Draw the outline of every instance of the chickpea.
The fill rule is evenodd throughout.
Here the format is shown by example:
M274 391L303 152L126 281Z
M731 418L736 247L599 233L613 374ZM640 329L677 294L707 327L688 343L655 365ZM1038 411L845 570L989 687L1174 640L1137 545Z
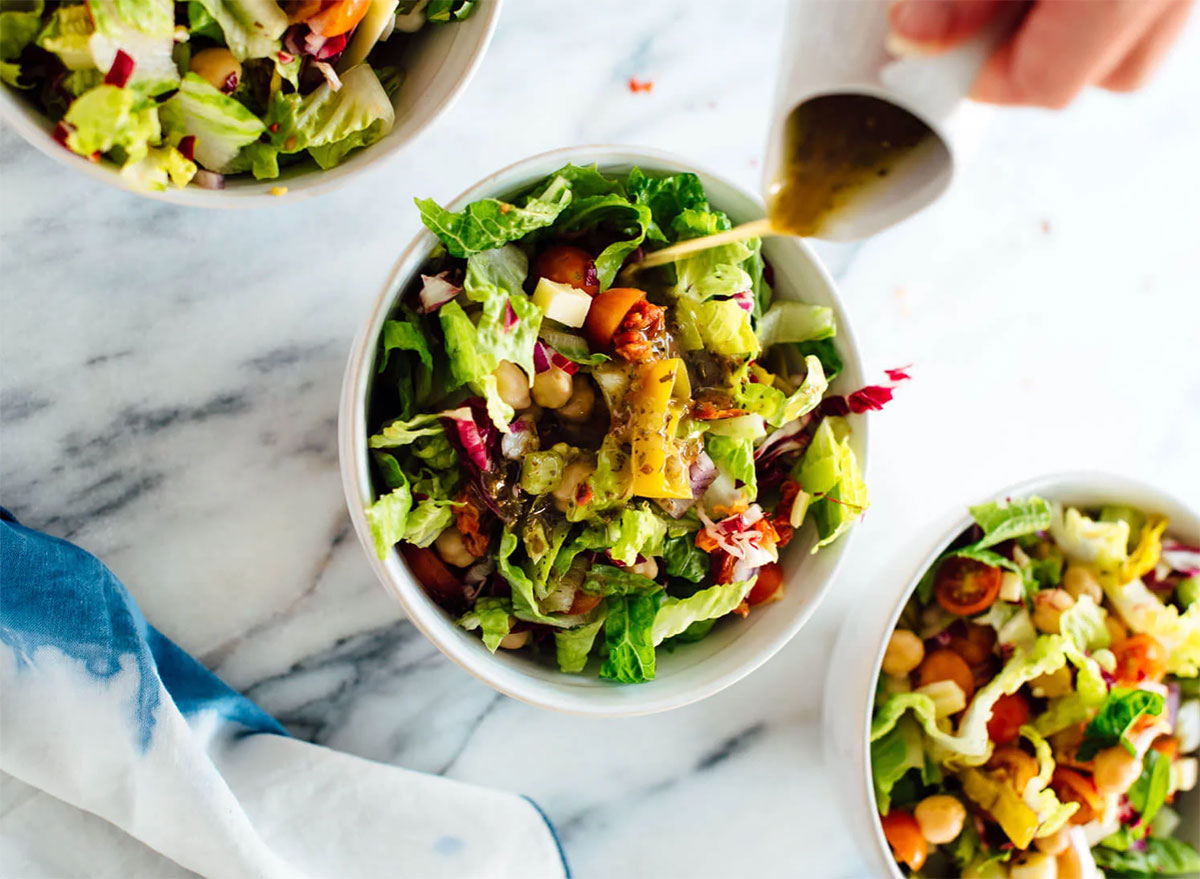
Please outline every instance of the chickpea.
M1062 589L1039 590L1033 597L1034 607L1032 618L1035 626L1040 632L1055 634L1059 633L1061 614L1075 603L1071 595Z
M922 800L914 809L914 815L922 834L929 843L937 845L948 843L954 840L962 830L966 815L966 809L957 798L949 795L933 795Z
M1102 793L1110 794L1114 793L1119 794L1126 792L1139 777L1142 771L1141 760L1127 752L1123 746L1117 745L1099 751L1095 756L1093 779L1096 786Z
M1067 567L1063 577L1062 586L1076 601L1085 594L1092 598L1096 604L1101 604L1103 597L1103 591L1098 581L1088 568L1078 565L1072 564Z
M572 380L572 389L570 397L558 410L559 416L568 421L575 422L585 421L591 414L595 401L595 393L589 381L583 375L575 375Z
M1015 857L1010 866L1009 873L1010 879L1058 879L1057 863L1055 858L1042 852L1024 852Z
M458 567L467 567L474 563L476 557L466 548L461 532L455 527L451 526L444 530L435 541L435 548L438 554L447 564Z
M890 675L901 677L908 675L923 661L925 653L923 643L920 638L911 631L906 629L897 629L892 634L885 652L882 664L883 671Z
M630 566L629 571L651 579L657 578L658 570L658 566L657 561L653 558L649 558Z
M242 66L227 48L208 48L200 51L192 56L189 67L191 71L197 74L224 94L231 94L237 87L241 79Z
M567 465L563 472L560 484L552 493L556 507L562 512L568 512L574 505L577 490L591 474L595 467L586 461L576 461Z
M535 377L532 390L533 399L540 406L551 409L557 409L567 403L572 395L572 378L567 372L556 367L552 367L540 373Z
M504 636L499 643L499 647L504 649L511 650L519 649L525 646L529 643L531 636L531 631L527 629L523 631L515 633L510 633Z
M1119 618L1110 609L1105 618L1105 624L1110 637L1109 649L1114 648L1129 638L1129 632L1123 621Z
M493 374L496 379L499 396L509 405L516 409L523 409L531 405L528 377L521 368L506 360L501 362Z
M1065 665L1055 671L1038 676L1028 683L1034 696L1047 699L1065 696L1073 690L1071 669Z
M1035 839L1035 846L1042 853L1056 857L1066 851L1070 843L1069 826L1064 825L1052 835Z

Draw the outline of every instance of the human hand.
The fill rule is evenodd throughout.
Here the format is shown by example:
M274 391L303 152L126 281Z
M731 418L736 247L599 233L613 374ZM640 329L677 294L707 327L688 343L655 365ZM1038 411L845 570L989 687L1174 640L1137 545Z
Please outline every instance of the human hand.
M1184 26L1192 0L1035 0L1022 4L1024 13L1014 31L995 49L985 63L973 87L971 98L989 103L1060 108L1066 106L1087 86L1095 85L1112 91L1132 91L1144 85ZM896 0L890 8L891 41L912 52L940 52L958 45L1013 8L1018 0Z

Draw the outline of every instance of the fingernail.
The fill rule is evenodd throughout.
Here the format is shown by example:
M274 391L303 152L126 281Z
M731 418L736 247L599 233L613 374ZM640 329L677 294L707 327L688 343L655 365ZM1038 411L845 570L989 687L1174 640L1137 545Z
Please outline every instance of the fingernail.
M935 54L936 47L928 43L916 42L893 31L888 34L885 40L885 48L891 55L901 58Z
M952 25L955 13L955 4L949 0L899 0L890 8L889 19L893 32L902 39L918 43L936 42L945 38L948 34Z

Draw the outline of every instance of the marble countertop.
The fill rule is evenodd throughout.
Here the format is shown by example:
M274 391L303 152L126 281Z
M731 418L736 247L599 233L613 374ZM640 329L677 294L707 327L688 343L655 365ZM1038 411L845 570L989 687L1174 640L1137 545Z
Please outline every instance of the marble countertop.
M303 737L355 754L530 794L555 820L576 875L796 875L851 876L863 871L823 775L819 723L826 659L838 626L855 602L893 587L888 565L914 526L1011 482L1049 470L1094 467L1146 478L1200 506L1200 264L1195 212L1200 201L1199 20L1149 89L1132 97L1091 93L1066 112L997 112L982 147L940 204L863 246L823 246L872 369L911 363L914 378L874 422L870 481L874 502L834 591L807 628L766 667L708 701L660 716L606 721L555 715L500 696L440 656L375 582L345 514L335 452L336 401L351 339L395 258L419 227L412 196L447 199L490 171L532 153L571 143L624 142L674 150L752 187L757 186L782 4L704 2L564 4L550 0L510 0L477 79L449 115L404 154L336 193L285 207L223 213L188 210L139 198L65 171L0 127L0 337L3 503L27 524L73 540L102 557L127 584L152 622ZM653 81L652 92L631 93L628 78Z

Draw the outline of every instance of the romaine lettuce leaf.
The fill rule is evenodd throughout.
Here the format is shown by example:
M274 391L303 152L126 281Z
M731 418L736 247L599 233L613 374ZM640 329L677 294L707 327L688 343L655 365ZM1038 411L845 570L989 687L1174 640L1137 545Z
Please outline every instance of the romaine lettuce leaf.
M17 8L4 8L0 13L0 60L13 60L19 57L23 51L38 35L41 24L41 17L44 6L42 0L36 0L23 7Z
M594 259L601 291L609 288L627 257L643 243L652 220L651 208L641 204L632 204L622 192L581 196L573 187L574 195L570 203L557 219L555 225L557 231L568 236L586 231L601 223L619 230L620 238L604 248Z
M831 338L836 335L836 326L832 309L824 306L815 306L793 301L780 300L775 302L762 317L758 325L758 336L764 349L783 343L800 343Z
M156 96L176 87L181 79L173 57L174 45L174 5L172 0L87 0L87 6L95 29L88 42L95 67L107 72L114 62L118 50L123 51L133 59L135 65L128 85L147 95Z
M749 438L738 438L712 434L705 434L705 451L720 470L736 482L740 481L752 496L757 494L757 487L754 454L754 441Z
M1128 522L1121 520L1114 522L1097 522L1083 515L1075 508L1064 509L1060 504L1053 504L1050 532L1058 546L1069 559L1095 565L1102 571L1116 571L1127 558L1127 548L1130 537Z
M451 255L463 258L516 241L533 231L551 225L572 200L571 184L564 176L555 176L539 191L525 199L518 205L492 198L475 201L458 213L448 212L431 199L416 200L423 222L444 244Z
M249 58L274 58L281 48L280 38L288 26L287 16L275 0L196 0L219 26L225 42L231 53L241 62Z
M750 314L733 299L712 299L698 302L690 299L687 303L677 303L676 317L685 336L700 339L702 347L711 353L735 356L756 356L760 350L760 344L751 324Z
M371 449L392 448L409 445L421 437L443 435L446 431L438 413L425 413L405 421L398 419L384 426L379 433L369 438L368 443Z
M554 632L557 662L560 671L568 673L577 673L583 671L597 634L607 618L607 611L602 611L594 621L575 628L558 630Z
M130 182L134 188L144 191L164 191L169 184L177 188L181 188L187 185L197 172L197 166L172 146L150 148L145 156L138 160L126 162L119 173Z
M710 560L709 555L695 545L694 537L691 533L673 537L668 537L664 545L662 560L667 576L687 580L693 583L701 583L710 571Z
M1081 594L1074 604L1061 614L1060 621L1060 633L1072 641L1080 650L1089 652L1109 646L1111 637L1105 622L1108 613L1102 608L1087 594Z
M1192 603L1183 614L1173 605L1165 605L1139 578L1121 585L1111 576L1101 578L1102 585L1109 600L1121 617L1133 631L1152 635L1168 651L1167 672L1185 677L1195 677L1200 671L1200 603Z
M385 559L390 548L403 539L407 526L409 513L412 507L412 494L406 478L403 483L387 494L380 496L366 511L366 517L373 536L377 554L380 559Z
M200 165L212 171L225 173L231 170L233 162L243 147L256 141L266 130L264 123L240 102L224 94L197 74L190 72L182 78L177 94L165 103L162 109L164 125L175 143L183 136L191 135L195 137L195 158Z
M607 527L609 556L625 565L630 566L636 563L639 555L645 558L652 558L661 554L666 533L666 527L661 518L645 506L639 505L625 508Z
M869 505L867 488L848 438L849 429L843 418L827 417L822 420L803 456L797 464L794 473L802 489L813 497L806 515L814 521L820 538L813 551L831 543L847 530Z
M1146 839L1144 848L1119 851L1099 845L1092 850L1097 866L1109 875L1129 878L1171 876L1200 872L1200 855L1188 843L1173 837Z
M815 356L821 362L823 373L827 381L831 382L843 371L844 365L838 352L833 337L793 344L790 348L802 357Z
M122 149L130 162L137 162L148 154L150 144L159 142L161 135L158 113L153 105L135 110L135 106L141 104L139 97L133 90L102 84L73 100L64 118L71 130L66 139L67 146L79 155L90 156L94 153L106 153L118 146Z
M625 179L625 187L631 199L650 208L653 220L646 236L652 240L664 242L668 240L666 230L670 230L675 219L686 210L707 211L709 207L703 185L696 174L684 173L661 177L649 177L638 168L633 168Z
M651 680L655 677L655 643L652 639L656 624L656 613L662 600L662 591L606 598L607 616L605 623L605 635L607 654L599 673L601 677L623 683L639 683Z
M608 596L623 595L661 591L662 587L653 580L629 570L602 564L594 564L587 570L582 587L584 592Z
M809 355L805 360L806 373L803 382L792 394L786 395L780 390L766 383L745 381L738 389L734 396L734 401L739 407L760 415L772 426L779 427L814 410L820 403L828 387L828 383L819 358Z
M726 584L720 584L698 591L686 598L667 597L658 610L653 623L653 643L657 645L667 638L681 634L694 622L722 617L740 605L755 583L754 579Z
M1009 499L981 504L970 508L971 514L984 533L983 537L972 546L978 549L986 549L1001 542L1048 529L1051 524L1051 507L1043 498L1031 497L1024 500Z
M403 536L404 541L420 547L426 547L432 544L443 531L453 523L454 519L453 505L449 502L432 498L426 498L420 502L409 512Z
M506 599L491 597L482 597L477 600L473 608L458 620L458 625L469 631L482 628L482 641L490 652L495 653L504 637L510 633L512 604Z
M898 781L912 769L924 769L926 763L925 750L920 728L912 718L902 717L888 733L871 742L870 749L871 768L877 808L881 815L887 815L890 810L892 789Z

